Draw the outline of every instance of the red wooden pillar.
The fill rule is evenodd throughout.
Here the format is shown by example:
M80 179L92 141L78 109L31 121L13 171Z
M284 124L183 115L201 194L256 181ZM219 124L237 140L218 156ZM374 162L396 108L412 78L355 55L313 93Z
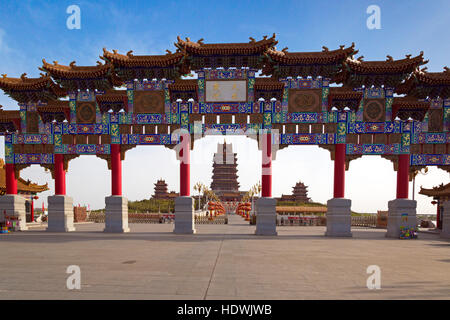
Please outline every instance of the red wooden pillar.
M31 203L30 214L31 222L34 222L34 202L33 195L31 195Z
M335 147L334 171L334 189L333 198L344 198L345 186L345 153L346 153L345 149L346 145L344 144L336 144Z
M17 193L17 180L15 174L15 165L13 164L6 164L5 172L6 178L6 193L12 195L16 195Z
M111 165L112 187L112 196L121 196L122 194L122 178L121 161L120 148L120 144L111 144Z
M179 152L180 160L180 196L190 196L190 134L180 134L180 145L181 147Z
M396 198L399 199L407 199L408 197L409 181L409 168L410 170L409 155L407 154L401 154L398 159L397 182L397 194Z
M66 181L65 179L66 177L64 169L64 164L63 157L65 157L61 154L55 154L54 156L55 162L54 160L54 165L55 187L55 195L66 195Z
M437 212L436 223L436 227L437 229L441 229L441 225L440 212L440 202L438 198L437 205Z
M272 197L272 158L271 137L271 133L266 133L268 134L263 134L262 149L262 197Z

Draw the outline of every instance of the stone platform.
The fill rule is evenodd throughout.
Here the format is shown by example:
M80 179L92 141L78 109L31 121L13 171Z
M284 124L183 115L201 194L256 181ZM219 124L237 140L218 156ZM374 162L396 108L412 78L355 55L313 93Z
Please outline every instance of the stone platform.
M182 235L173 233L174 224L130 224L131 233L103 233L104 223L75 223L76 231L68 233L54 233L45 231L45 226L22 232L0 235L0 250L2 257L0 264L0 299L450 299L450 260L448 254L450 240L443 239L438 235L423 233L417 240L404 240L385 238L386 229L352 228L352 238L336 238L324 236L325 227L301 227L277 226L277 237L261 237L255 235L255 228L236 215L229 215L229 225L196 225L197 234ZM81 269L81 290L66 290L67 275L66 270L69 265L78 265ZM370 290L365 286L368 276L366 272L368 265L378 265L381 269L381 290Z

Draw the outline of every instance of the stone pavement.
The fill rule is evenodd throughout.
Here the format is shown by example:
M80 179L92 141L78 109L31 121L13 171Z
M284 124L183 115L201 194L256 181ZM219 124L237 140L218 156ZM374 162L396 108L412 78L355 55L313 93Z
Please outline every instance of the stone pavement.
M353 238L324 238L325 227L277 227L278 237L254 236L255 227L247 224L241 217L231 215L229 225L197 225L197 235L176 235L172 233L173 224L130 224L131 233L125 234L106 234L102 232L104 225L91 223L75 224L77 231L70 233L45 233L45 227L33 228L29 231L0 235L0 299L450 299L450 240L441 240L438 235L421 233L418 240L401 240L384 238L385 230L352 228ZM81 269L81 290L68 290L66 286L66 268L70 265L78 265ZM370 290L365 286L369 275L365 272L369 265L378 265L381 269L381 290Z

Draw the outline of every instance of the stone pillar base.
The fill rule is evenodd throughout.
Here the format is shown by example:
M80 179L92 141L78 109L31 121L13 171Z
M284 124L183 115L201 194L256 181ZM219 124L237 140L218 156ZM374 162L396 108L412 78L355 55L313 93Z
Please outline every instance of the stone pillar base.
M130 231L128 224L128 202L127 198L120 196L110 196L105 198L106 207L105 210L105 227L104 232L113 233L125 233Z
M4 221L4 212L8 216L14 217L18 217L20 219L16 225L16 231L23 231L28 230L26 223L26 217L25 200L22 196L16 195L11 195L7 194L0 197L0 221Z
M401 226L409 228L413 228L417 226L416 209L417 203L415 200L403 199L396 199L388 202L388 215L387 230L386 237L393 238L400 238L400 228Z
M48 196L48 226L46 231L53 232L68 232L75 231L74 224L74 217L73 200L71 197L62 195L56 195L52 196Z
M179 234L194 234L196 233L194 217L194 202L192 197L184 196L180 196L175 198L175 212L174 233Z
M274 198L265 197L259 198L256 202L256 228L255 235L275 236L277 235L276 226L276 201Z
M327 227L326 231L325 236L336 237L352 237L351 228L351 200L343 198L333 198L327 201L326 227Z
M450 239L450 201L447 201L443 203L443 208L442 219L441 223L442 229L440 234L442 238Z

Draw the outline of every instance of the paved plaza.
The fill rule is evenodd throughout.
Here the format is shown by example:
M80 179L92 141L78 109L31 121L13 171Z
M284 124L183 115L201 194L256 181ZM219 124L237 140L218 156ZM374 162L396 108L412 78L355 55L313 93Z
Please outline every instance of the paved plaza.
M176 235L172 233L173 224L130 224L131 233L125 234L106 234L102 232L104 225L92 223L75 224L77 231L70 233L45 233L45 227L37 227L24 232L0 235L0 299L450 299L450 241L441 239L436 234L420 233L418 240L400 240L384 238L385 230L352 228L353 238L324 238L325 227L278 227L278 237L254 236L255 228L238 216L231 215L229 225L198 225L196 235ZM66 286L67 275L66 270L69 265L78 265L81 270L81 290L68 290ZM365 284L369 275L365 272L369 265L378 265L381 269L381 290L369 290Z

